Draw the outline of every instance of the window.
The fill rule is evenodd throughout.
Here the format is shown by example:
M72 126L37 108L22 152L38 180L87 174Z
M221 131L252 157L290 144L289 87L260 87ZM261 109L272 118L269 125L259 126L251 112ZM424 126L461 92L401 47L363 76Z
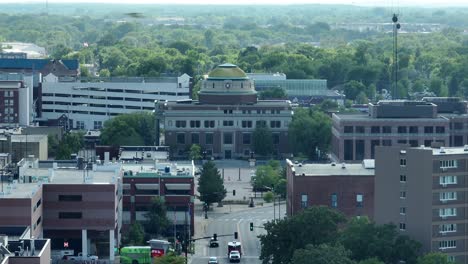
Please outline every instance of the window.
M215 126L215 121L213 120L205 120L204 123L204 127L207 128L214 128Z
M406 215L406 207L400 207L400 215Z
M202 123L198 120L191 120L190 123L190 127L193 128L200 128L201 124L199 123Z
M222 112L224 112L224 114L233 114L233 110L226 109Z
M184 120L176 120L176 127L179 128L185 128L186 126L186 121Z
M403 231L406 230L406 224L404 223L400 223L399 225L399 229Z
M455 123L454 124L454 129L457 130L462 130L463 128L463 123L457 122Z
M344 133L353 133L354 132L353 127L354 126L345 126L344 129Z
M199 144L199 134L197 133L192 133L191 136L191 143L194 144Z
M442 224L440 225L439 226L439 231L440 233L455 232L457 231L457 224Z
M333 208L337 208L337 194L335 193L334 192L331 196L331 207Z
M457 176L440 176L439 179L440 184L442 185L453 184L457 184Z
M440 168L457 168L457 160L441 160L440 163Z
M398 126L398 133L399 133L402 134L400 133L406 134L407 132L407 127L405 126Z
M386 139L384 140L382 140L382 145L385 146L392 146L392 140Z
M82 195L59 195L59 201L82 201Z
M233 137L232 133L224 133L223 138L223 143L226 144L233 144Z
M406 175L400 175L400 182L406 182Z
M405 165L406 167L406 159L402 158L404 159L400 159L400 166L404 167Z
M280 128L281 126L281 121L270 121L270 127L273 128Z
M382 129L382 133L386 134L390 134L392 131L391 126L383 126Z
M42 201L43 200L39 199L36 204L36 207L39 208L42 202Z
M371 133L376 134L380 133L380 127L378 126L372 126L371 129Z
M224 120L223 122L223 126L228 127L230 127L234 125L234 124L233 120Z
M416 126L410 126L409 129L409 133L412 134L417 134L418 132L418 127Z
M185 134L181 133L179 133L176 135L177 139L177 144L185 144Z
M365 133L365 128L362 126L356 126L356 133L363 134Z
M425 126L424 129L424 133L426 134L430 134L434 133L434 128L431 126Z
M244 120L242 122L242 128L252 128L252 121L248 121Z
M456 248L456 241L454 240L446 240L442 241L439 241L439 249Z
M276 145L280 143L280 134L278 133L272 133L272 140L274 145Z
M441 126L437 126L436 128L436 132L437 134L441 134L445 133L445 127Z
M455 192L440 192L439 195L440 201L444 201L457 200L457 193Z
M400 191L400 199L406 199L406 191Z
M76 124L76 129L83 130L85 129L84 121L77 121Z
M102 129L102 121L94 121L94 129L97 130Z
M363 207L363 195L361 194L357 194L356 197L357 207Z
M37 219L36 224L38 226L39 226L42 220L41 216Z
M439 211L439 216L441 217L456 216L457 214L457 208L440 208Z
M308 195L306 194L302 194L301 197L301 208L307 208L308 204Z
M266 121L264 120L260 120L256 121L256 127L266 127Z
M81 219L82 217L82 212L59 212L59 219Z
M205 135L205 144L209 145L213 144L213 135L212 133L208 133L206 134Z
M250 145L251 143L251 134L249 133L243 133L242 136L243 140L243 144L246 145Z

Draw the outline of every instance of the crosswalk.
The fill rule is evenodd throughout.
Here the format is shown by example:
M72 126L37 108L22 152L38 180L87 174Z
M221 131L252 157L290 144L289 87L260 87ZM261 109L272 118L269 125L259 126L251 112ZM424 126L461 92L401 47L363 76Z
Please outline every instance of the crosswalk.
M222 220L227 222L232 221L236 221L240 222L245 221L256 221L267 222L273 220L271 219L263 219L247 218L231 218L233 219L227 218L229 219L224 219Z

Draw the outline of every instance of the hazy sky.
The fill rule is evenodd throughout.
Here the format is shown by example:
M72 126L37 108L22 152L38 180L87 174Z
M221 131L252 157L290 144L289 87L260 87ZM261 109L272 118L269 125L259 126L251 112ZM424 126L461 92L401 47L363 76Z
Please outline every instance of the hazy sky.
M432 6L468 6L468 0L391 0L191 0L193 1L187 0L48 0L49 3L64 3L81 2L94 3L98 2L103 3L122 3L163 4L304 4L311 3L334 4L348 4L372 6L384 6L388 7L401 6L425 6L423 7ZM29 2L40 3L45 3L47 0L0 0L0 3L25 3Z

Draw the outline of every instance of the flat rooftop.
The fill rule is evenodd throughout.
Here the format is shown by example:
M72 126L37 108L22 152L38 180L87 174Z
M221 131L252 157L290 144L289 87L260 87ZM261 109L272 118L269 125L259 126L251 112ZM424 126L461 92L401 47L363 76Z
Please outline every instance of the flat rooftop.
M421 122L432 121L430 122L439 121L445 121L449 120L442 115L435 118L413 118L415 117L409 118L373 118L368 115L369 114L340 113L334 113L333 115L337 117L338 119L347 121L351 121L355 120L359 121L380 122L380 121L391 122L398 122L402 120L405 120L417 122Z
M69 169L54 169L56 170L45 168L27 168L24 173L24 176L29 176L41 178L45 178L48 180L47 184L109 184L113 184L117 182L115 171L104 171L82 170L78 170L73 168Z
M448 147L434 148L421 146L416 148L423 149L432 149L433 155L437 156L450 155L468 155L468 146L464 147Z
M9 183L3 182L3 184L0 183L0 197L1 199L8 198L12 199L31 198L34 196L41 186L39 183Z
M126 172L132 172L133 176L144 177L194 177L195 166L189 161L182 162L172 163L165 162L147 163L137 163L139 164L131 163L122 163L122 169ZM165 172L166 167L169 167L169 173Z
M344 168L342 168L342 164L338 163L333 166L332 164L303 164L301 167L296 164L294 166L296 173L296 177L305 176L375 176L373 161L373 159L371 163L369 159L369 164L345 164Z

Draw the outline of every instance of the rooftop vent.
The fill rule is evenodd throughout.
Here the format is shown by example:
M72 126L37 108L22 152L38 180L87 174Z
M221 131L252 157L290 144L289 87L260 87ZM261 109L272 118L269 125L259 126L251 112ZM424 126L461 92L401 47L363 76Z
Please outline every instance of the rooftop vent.
M445 148L444 147L440 147L440 154L445 154L446 152L445 153Z
M343 162L341 168L344 169L346 168L346 164L344 163Z
M425 148L425 145L420 145L420 148Z
M333 162L332 161L331 166L336 166L336 164L337 163Z
M468 145L464 145L464 151L468 151Z

